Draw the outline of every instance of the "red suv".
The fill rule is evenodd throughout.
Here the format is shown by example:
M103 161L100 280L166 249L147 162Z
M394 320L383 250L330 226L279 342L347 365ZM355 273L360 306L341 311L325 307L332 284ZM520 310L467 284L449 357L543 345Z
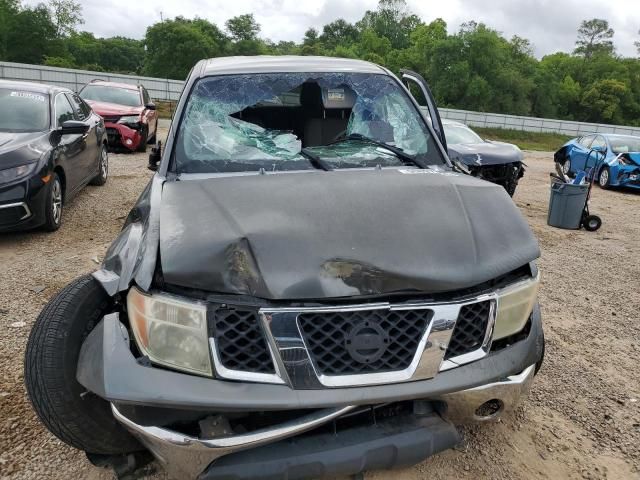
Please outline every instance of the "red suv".
M131 151L145 151L147 143L155 143L157 127L157 117L156 106L151 100L147 91L143 86L95 80L83 87L79 94L92 108L95 112L104 118L108 139L110 146L122 146Z

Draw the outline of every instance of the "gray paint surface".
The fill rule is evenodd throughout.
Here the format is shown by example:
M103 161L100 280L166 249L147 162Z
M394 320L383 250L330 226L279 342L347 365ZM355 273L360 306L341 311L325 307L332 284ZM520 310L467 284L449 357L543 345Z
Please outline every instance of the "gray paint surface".
M410 292L432 293L472 287L523 266L539 256L539 247L527 223L502 187L467 176L446 171L391 168L359 170L315 171L300 173L228 176L164 183L160 210L160 255L165 283L220 293L245 294L267 299L312 299Z

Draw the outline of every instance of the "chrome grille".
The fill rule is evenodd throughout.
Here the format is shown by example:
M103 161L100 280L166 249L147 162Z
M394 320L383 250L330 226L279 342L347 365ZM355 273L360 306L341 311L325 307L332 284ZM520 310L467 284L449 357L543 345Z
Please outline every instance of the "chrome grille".
M482 347L486 334L490 316L491 306L491 301L483 301L462 306L444 358L445 360L472 352Z
M378 309L374 310L324 312L311 312L298 315L298 323L313 362L319 373L326 375L345 375L403 370L409 367L415 355L419 343L422 338L429 323L432 311L427 309L407 310Z
M213 332L211 332L217 343L217 351L221 364L226 368L232 370L268 374L276 372L260 325L257 310L220 309L214 310L212 322Z

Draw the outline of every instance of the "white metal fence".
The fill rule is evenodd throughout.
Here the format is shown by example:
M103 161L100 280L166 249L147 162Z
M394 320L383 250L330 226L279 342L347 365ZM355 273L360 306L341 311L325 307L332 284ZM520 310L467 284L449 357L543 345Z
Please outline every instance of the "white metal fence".
M0 78L47 83L66 87L77 92L83 85L94 79L100 79L135 84L142 84L149 92L152 98L159 100L177 100L182 90L184 81L98 72L44 66L4 62L0 62ZM640 127L622 126L520 116L477 112L444 108L440 108L442 118L463 122L471 126L494 128L501 128L539 132L553 132L573 136L595 132L640 135Z
M636 135L640 135L640 127L623 126L552 119L477 112L444 108L439 108L440 114L444 118L461 122L471 126L520 130L538 132L550 132L574 136L591 133L610 133Z
M32 81L66 87L76 92L91 80L100 79L117 82L143 85L148 91L151 97L157 100L177 100L183 88L183 81L137 76L79 70L53 67L5 62L0 62L0 78L24 81Z

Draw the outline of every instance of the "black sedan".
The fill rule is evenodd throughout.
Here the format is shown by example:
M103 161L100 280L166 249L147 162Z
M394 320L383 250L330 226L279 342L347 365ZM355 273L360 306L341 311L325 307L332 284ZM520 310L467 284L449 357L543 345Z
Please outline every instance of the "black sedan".
M49 231L57 230L61 226L63 205L87 184L102 185L106 182L108 173L107 138L103 120L76 94L67 89L41 84L0 80L0 231L29 229L41 227Z
M517 146L512 144L485 140L463 123L447 120L442 121L447 141L448 154L452 161L459 161L469 169L472 175L503 186L510 196L514 195L519 180L524 174L523 154Z

